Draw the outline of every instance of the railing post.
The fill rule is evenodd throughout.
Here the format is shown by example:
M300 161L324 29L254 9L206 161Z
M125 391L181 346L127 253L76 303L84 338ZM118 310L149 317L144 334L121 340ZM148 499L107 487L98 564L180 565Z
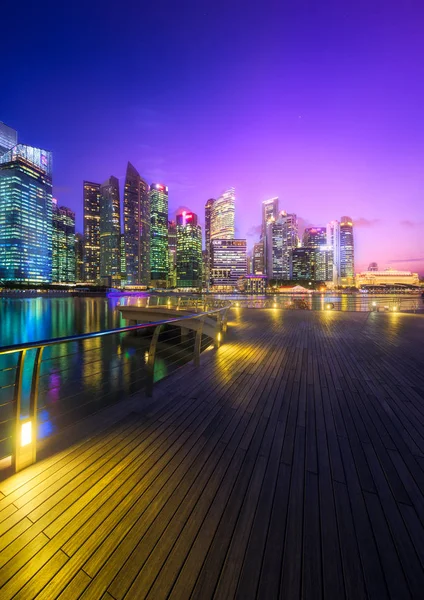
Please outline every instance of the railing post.
M217 314L217 319L215 336L214 345L215 348L219 348L221 340L222 335L221 330L221 313L220 310Z
M194 364L197 368L200 364L201 344L203 327L203 323L204 323L203 319L199 319L199 326L196 332L194 348Z
M147 377L146 392L148 397L151 397L153 393L154 379L154 371L156 350L158 339L163 325L156 325L151 341L149 351L147 365Z
M224 311L223 322L223 332L226 332L227 330L228 311L228 308Z
M16 370L14 397L14 418L15 424L14 439L13 468L17 472L34 463L36 458L36 414L39 374L42 352L42 348L37 348L35 360L33 368L33 373L30 402L29 410L29 414L27 418L21 420L22 398L22 388L23 374L26 355L26 350L20 351Z

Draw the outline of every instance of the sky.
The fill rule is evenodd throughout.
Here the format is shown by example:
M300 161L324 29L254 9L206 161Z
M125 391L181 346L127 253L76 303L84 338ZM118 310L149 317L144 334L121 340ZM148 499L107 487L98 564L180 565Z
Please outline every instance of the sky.
M262 0L257 2L226 0L87 1L61 2L24 0L19 3L6 2L1 10L2 49L0 67L0 120L18 130L19 141L53 151L54 197L77 212L77 230L82 232L82 181L104 182L111 174L121 179L121 194L128 159L148 181L168 184L170 216L182 205L197 213L203 223L205 201L232 186L236 189L236 236L247 239L249 248L258 240L262 200L278 195L280 208L297 214L301 225L323 225L346 214L354 219L356 271L376 260L381 268L389 267L424 272L424 6L421 0Z

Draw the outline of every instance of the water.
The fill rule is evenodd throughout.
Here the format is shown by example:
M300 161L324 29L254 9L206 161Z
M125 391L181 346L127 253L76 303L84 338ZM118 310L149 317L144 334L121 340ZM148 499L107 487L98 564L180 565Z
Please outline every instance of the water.
M147 375L147 360L152 328L139 333L129 332L52 346L44 349L40 373L38 404L38 439L45 439L67 426L106 406L119 401L145 386ZM0 347L117 328L127 325L117 308L119 297L40 297L0 298ZM0 355L0 458L11 454L11 433L13 425L13 399L18 354ZM177 367L191 358L193 342L191 336L182 342L179 329L171 329L162 333L156 356L154 380L161 379ZM25 416L29 413L32 372L36 350L29 350L25 356L21 415ZM175 343L179 344L179 362L175 362Z

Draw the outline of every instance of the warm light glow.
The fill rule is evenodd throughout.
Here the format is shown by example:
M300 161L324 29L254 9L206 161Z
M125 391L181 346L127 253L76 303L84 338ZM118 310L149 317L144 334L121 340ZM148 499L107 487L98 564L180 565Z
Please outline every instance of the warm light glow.
M274 303L273 306L275 308L277 308L277 303Z
M393 311L396 312L397 310L397 306L393 306Z
M219 332L217 336L218 343L219 342L220 342L222 338L222 336L220 332Z
M372 306L377 306L377 302L373 301L375 302L372 302Z
M27 421L21 425L21 446L25 446L31 443L32 439L32 423L31 421Z
M327 304L326 307L327 310L331 310L332 308L332 304Z

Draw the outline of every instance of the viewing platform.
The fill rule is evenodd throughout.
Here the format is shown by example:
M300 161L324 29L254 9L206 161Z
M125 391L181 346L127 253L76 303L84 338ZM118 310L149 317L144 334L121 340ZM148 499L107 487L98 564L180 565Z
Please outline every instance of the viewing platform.
M348 599L423 598L424 583L424 315L388 313L232 308L226 316L228 329L223 345L202 353L199 366L189 363L156 384L151 399L143 391L112 407L110 420L94 415L93 428L73 444L0 482L0 600L12 598L63 599L200 599Z

